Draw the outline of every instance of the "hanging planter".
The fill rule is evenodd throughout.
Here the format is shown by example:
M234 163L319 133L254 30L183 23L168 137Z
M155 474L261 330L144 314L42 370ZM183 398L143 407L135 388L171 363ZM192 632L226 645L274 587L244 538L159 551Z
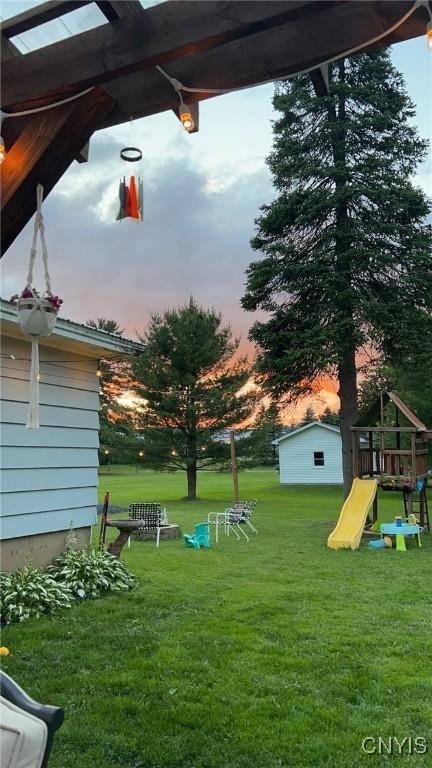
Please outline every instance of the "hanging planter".
M45 237L45 231L42 212L43 188L39 183L37 189L37 208L35 216L33 239L30 256L28 274L25 288L21 294L11 298L17 301L18 321L21 331L32 342L31 356L29 406L26 425L27 429L39 428L39 340L49 337L53 332L60 307L62 303L62 299L52 294L50 277L48 267L48 255ZM34 266L36 258L36 249L38 234L41 240L45 282L45 291L42 296L32 287Z
M18 317L20 328L23 334L33 340L38 340L46 338L53 332L55 325L57 316L62 300L55 296L39 297L35 291L25 288L17 301Z

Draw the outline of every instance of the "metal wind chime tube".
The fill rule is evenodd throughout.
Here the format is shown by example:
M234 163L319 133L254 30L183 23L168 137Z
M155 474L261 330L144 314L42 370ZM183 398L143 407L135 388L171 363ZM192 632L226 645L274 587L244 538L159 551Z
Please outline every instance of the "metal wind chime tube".
M139 176L131 175L128 183L125 176L120 180L119 187L119 209L116 221L121 221L126 218L130 218L138 222L143 221L144 207L143 179ZM123 161L130 163L135 163L142 160L142 151L137 147L131 145L123 148L120 152L120 156ZM131 133L133 126L133 122L131 119Z

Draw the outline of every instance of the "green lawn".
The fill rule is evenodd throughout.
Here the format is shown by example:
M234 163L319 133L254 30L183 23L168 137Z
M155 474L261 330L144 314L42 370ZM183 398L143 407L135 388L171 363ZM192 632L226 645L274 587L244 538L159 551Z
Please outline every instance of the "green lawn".
M35 698L64 706L67 716L56 742L49 768L334 768L431 766L432 743L432 641L431 598L432 553L431 536L424 536L422 550L411 543L406 554L388 550L329 551L325 542L339 511L342 491L337 488L280 487L274 470L257 470L240 474L241 497L257 497L256 523L260 533L248 543L221 536L221 544L207 551L186 550L181 541L162 542L158 551L153 542L133 542L130 550L124 550L124 560L140 580L136 592L78 605L65 614L5 629L2 642L12 650L3 665ZM189 532L211 510L223 510L231 496L230 476L210 473L199 476L200 501L191 504L177 500L185 494L185 475L152 474L119 467L101 475L101 494L109 487L113 504L126 505L134 500L160 500L167 506L170 520ZM364 755L360 743L366 736L422 736L429 740L429 755L393 756ZM381 496L380 518L401 512L401 495L389 493Z

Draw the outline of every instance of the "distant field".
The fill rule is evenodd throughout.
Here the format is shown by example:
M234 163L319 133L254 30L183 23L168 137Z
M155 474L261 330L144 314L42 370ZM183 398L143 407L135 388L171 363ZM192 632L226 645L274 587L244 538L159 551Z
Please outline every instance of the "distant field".
M357 552L328 550L325 543L343 501L340 487L280 487L276 471L259 469L240 474L241 497L259 499L255 520L260 533L248 543L221 536L221 543L207 551L186 550L182 541L150 542L133 542L123 559L140 580L136 592L76 606L67 614L5 629L2 642L12 650L4 665L36 698L65 706L66 720L57 740L49 768L352 768L373 768L393 764L401 768L430 767L432 746L432 624L431 615L432 537L424 535L421 549L410 543L407 553L368 550L363 544ZM132 501L159 500L167 507L170 520L188 532L212 510L222 510L232 498L230 475L202 473L199 478L200 502L183 502L186 486L184 474L159 474L114 466L100 475L100 495L109 488L113 505L126 506ZM360 745L366 736L425 736L430 753L381 757L363 753ZM397 493L380 494L380 517L387 519L401 511L402 497Z

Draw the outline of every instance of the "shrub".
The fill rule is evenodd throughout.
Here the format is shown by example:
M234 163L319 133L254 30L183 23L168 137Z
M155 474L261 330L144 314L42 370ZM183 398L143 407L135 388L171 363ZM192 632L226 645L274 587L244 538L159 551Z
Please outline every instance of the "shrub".
M28 565L11 573L0 572L0 615L2 623L20 622L33 617L37 618L46 613L52 614L60 609L71 607L73 595L66 585L59 583L48 573Z
M57 581L65 584L77 599L94 599L100 597L104 592L113 591L125 591L134 588L136 584L136 580L123 563L108 552L88 548L81 550L68 549L60 555L48 569L53 578Z

